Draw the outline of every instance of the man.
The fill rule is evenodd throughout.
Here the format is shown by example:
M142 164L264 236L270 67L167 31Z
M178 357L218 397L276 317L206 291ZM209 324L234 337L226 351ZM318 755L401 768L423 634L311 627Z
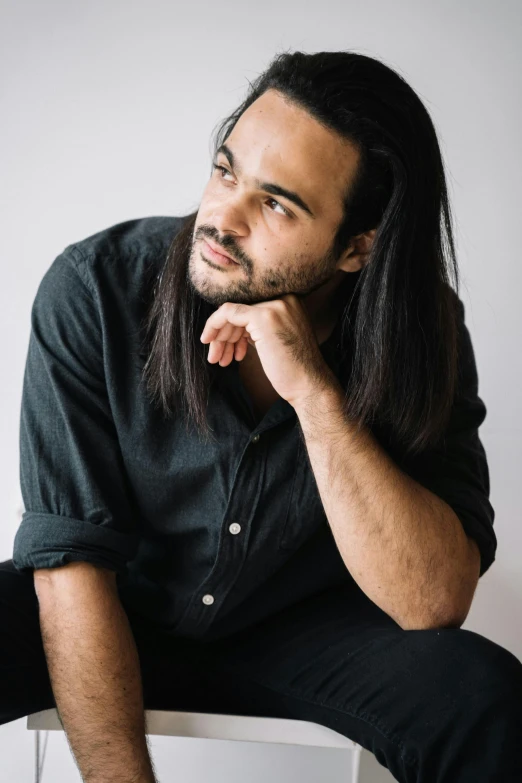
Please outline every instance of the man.
M496 549L486 456L477 432L487 410L478 395L477 371L462 302L449 285L441 224L446 226L450 259L455 264L442 162L433 126L420 100L399 75L374 59L347 52L307 54L280 54L252 87L247 99L225 124L198 212L183 218L147 218L116 225L66 248L44 275L33 306L21 415L21 485L26 509L15 539L13 558L0 568L8 676L0 716L2 723L56 704L85 781L153 781L142 707L290 717L323 723L360 743L402 781L519 781L520 775L522 665L510 652L478 634L462 630L479 578L493 562Z

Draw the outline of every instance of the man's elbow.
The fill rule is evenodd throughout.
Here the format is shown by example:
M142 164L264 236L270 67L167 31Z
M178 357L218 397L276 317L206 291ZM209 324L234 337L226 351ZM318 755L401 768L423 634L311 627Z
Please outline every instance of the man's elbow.
M469 544L465 566L459 576L458 587L454 591L452 596L445 602L444 609L437 612L433 611L423 618L408 618L399 624L403 630L434 630L448 628L461 628L468 616L479 578L481 563L481 555L476 541L468 536L467 540Z
M409 618L400 622L399 624L402 630L435 630L449 628L460 628L464 623L466 618L452 616L448 618L439 618L431 617L428 619L419 619Z
M464 623L469 613L479 580L481 565L481 554L477 542L469 536L467 536L468 549L464 567L462 569L462 575L459 574L458 588L454 597L452 608L449 614L449 619L443 627L460 628Z

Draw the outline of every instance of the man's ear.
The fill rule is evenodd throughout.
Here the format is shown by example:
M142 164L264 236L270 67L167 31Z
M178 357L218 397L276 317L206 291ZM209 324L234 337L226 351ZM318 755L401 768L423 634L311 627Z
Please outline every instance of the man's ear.
M368 231L352 237L346 249L337 263L337 268L347 272L354 272L358 271L368 263L370 250L373 245L375 234L377 229L374 228Z

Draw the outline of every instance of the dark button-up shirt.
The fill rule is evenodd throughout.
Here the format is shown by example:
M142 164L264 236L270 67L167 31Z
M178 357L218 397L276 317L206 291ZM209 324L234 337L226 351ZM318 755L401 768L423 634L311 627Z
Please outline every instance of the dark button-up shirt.
M148 302L145 283L160 275L170 243L185 218L150 217L117 224L65 248L48 268L39 285L31 311L31 329L24 376L20 424L20 481L25 510L14 540L13 562L22 572L84 560L116 571L120 598L129 612L168 635L210 639L239 630L305 597L353 579L337 549L299 431L296 411L280 397L258 422L234 360L226 367L212 365L218 383L211 383L207 413L216 441L204 441L194 428L186 428L182 412L167 420L150 400L140 377L144 363L141 325ZM477 541L481 555L481 576L495 559L494 511L490 504L488 465L478 431L487 411L480 398L473 350L460 301L461 385L448 430L446 452L435 449L400 466L450 505L457 514L466 533ZM347 357L339 349L339 326L319 349L339 379L346 378ZM394 455L384 435L374 430L382 446Z

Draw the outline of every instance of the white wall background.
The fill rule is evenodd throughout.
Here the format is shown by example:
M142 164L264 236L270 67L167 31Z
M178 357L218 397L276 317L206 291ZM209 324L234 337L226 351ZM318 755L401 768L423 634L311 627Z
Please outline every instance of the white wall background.
M521 185L522 5L516 0L440 0L436 3L405 0L323 0L305 5L300 0L201 2L66 0L2 0L0 25L1 89L1 247L0 338L3 342L0 465L0 561L11 557L19 510L18 423L31 303L44 272L64 246L120 221L150 215L180 215L196 208L209 173L210 136L216 124L242 100L250 80L263 70L277 50L287 49L308 51L350 49L379 58L400 71L425 102L437 129L449 174L449 186L457 222L457 244L463 280L462 295L478 364L480 393L489 411L480 433L489 459L496 532L499 542L496 562L480 581L465 627L489 637L522 659L522 533L520 504L521 428L521 260L518 241ZM272 747L243 743L157 738L152 740L161 781L244 781L242 770L248 763L249 781L347 781L345 751ZM0 727L0 783L32 780L33 734L25 730L25 718ZM44 781L69 783L80 779L63 734L50 733ZM362 783L392 780L391 775L364 751Z

